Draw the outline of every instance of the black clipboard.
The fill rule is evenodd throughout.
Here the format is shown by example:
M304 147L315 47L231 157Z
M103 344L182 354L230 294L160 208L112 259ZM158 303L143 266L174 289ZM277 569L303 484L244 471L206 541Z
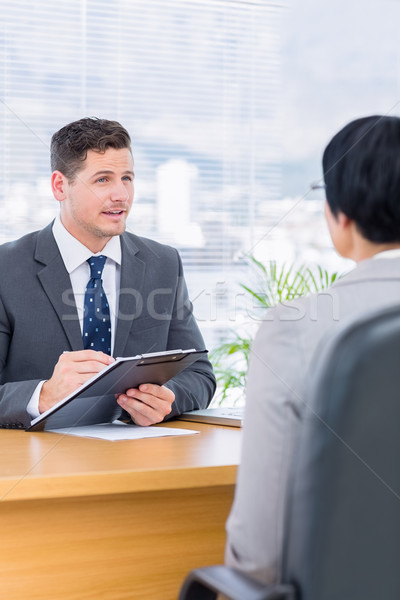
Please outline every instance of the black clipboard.
M151 383L162 385L194 362L202 355L206 354L207 350L197 351L193 349L185 350L176 350L138 355L133 357L118 358L68 396L33 420L26 431L37 431L112 422L121 416L122 410L116 401L116 395L123 393L130 388L136 388L143 383Z

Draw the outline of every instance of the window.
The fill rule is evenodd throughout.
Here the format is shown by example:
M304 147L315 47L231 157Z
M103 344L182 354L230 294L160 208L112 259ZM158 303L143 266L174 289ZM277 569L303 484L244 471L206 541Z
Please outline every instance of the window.
M348 269L333 253L323 218L323 197L309 194L309 183L321 176L320 156L327 140L343 125L355 117L373 113L399 114L399 52L396 27L400 19L399 0L338 0L332 4L315 0L95 0L43 0L36 2L3 0L0 33L0 199L3 217L0 222L1 243L46 225L55 215L58 207L50 192L49 143L52 133L71 120L92 115L119 120L131 132L136 170L136 199L128 226L133 232L175 245L182 255L192 300L209 349L236 327L244 315L239 282L249 281L249 269L243 257L251 252L264 261L320 263L330 268Z
M245 266L241 255L254 246L259 220L264 218L266 202L280 199L280 147L277 113L279 93L279 30L284 2L224 0L43 0L38 3L3 1L0 38L2 95L0 128L1 150L0 165L2 220L0 226L1 242L46 225L58 211L50 190L49 145L51 134L65 124L83 116L96 116L119 120L132 135L136 177L136 199L128 226L133 232L175 245L182 255L191 294L201 327L210 346L226 328L227 312L232 306L231 284L239 278Z

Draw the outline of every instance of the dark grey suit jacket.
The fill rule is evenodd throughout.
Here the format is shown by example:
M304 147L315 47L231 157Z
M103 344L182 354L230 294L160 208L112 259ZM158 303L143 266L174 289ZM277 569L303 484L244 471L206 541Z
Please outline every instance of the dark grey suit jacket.
M51 223L44 230L27 235L20 239L0 246L0 426L25 427L32 421L25 409L38 383L51 377L55 365L62 352L83 349L80 326L70 280L54 238ZM137 354L180 348L204 349L204 341L193 316L178 252L173 248L125 232L121 237L122 259L119 304L114 356L133 356ZM170 418L184 411L207 407L215 390L215 379L208 359L201 358L167 384L176 397Z

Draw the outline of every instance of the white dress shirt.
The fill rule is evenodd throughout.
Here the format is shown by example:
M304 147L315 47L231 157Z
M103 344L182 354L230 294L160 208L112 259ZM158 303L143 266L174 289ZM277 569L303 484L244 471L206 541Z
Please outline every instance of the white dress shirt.
M400 256L400 248L394 248L396 249L387 250L380 252L376 254L371 258L375 259L386 259L399 258Z
M103 255L107 257L102 274L103 287L106 294L110 310L111 330L111 345L112 351L115 343L116 317L118 308L117 299L119 295L120 283L121 253L120 236L113 236L100 253L94 254L66 230L58 216L53 225L53 234L65 266L70 276L72 288L78 313L81 331L83 331L84 300L87 284L90 278L90 267L86 260L92 256Z
M106 294L110 310L111 334L111 348L113 352L115 340L120 282L121 260L121 244L119 236L113 236L100 253L94 254L66 230L59 216L54 221L52 231L63 261L70 278L78 314L81 331L83 331L84 299L87 285L90 278L90 267L86 260L92 256L103 255L107 257L102 274L103 287ZM27 411L33 419L39 416L39 397L44 380L38 384L27 406Z

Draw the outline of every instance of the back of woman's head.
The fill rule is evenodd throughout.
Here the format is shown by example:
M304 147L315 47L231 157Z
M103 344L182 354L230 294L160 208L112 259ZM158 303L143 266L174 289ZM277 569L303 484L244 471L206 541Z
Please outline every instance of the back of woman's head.
M352 121L336 134L325 149L323 157L323 168L327 200L333 214L343 213L355 222L360 233L367 239L376 243L400 242L400 117L372 116Z

